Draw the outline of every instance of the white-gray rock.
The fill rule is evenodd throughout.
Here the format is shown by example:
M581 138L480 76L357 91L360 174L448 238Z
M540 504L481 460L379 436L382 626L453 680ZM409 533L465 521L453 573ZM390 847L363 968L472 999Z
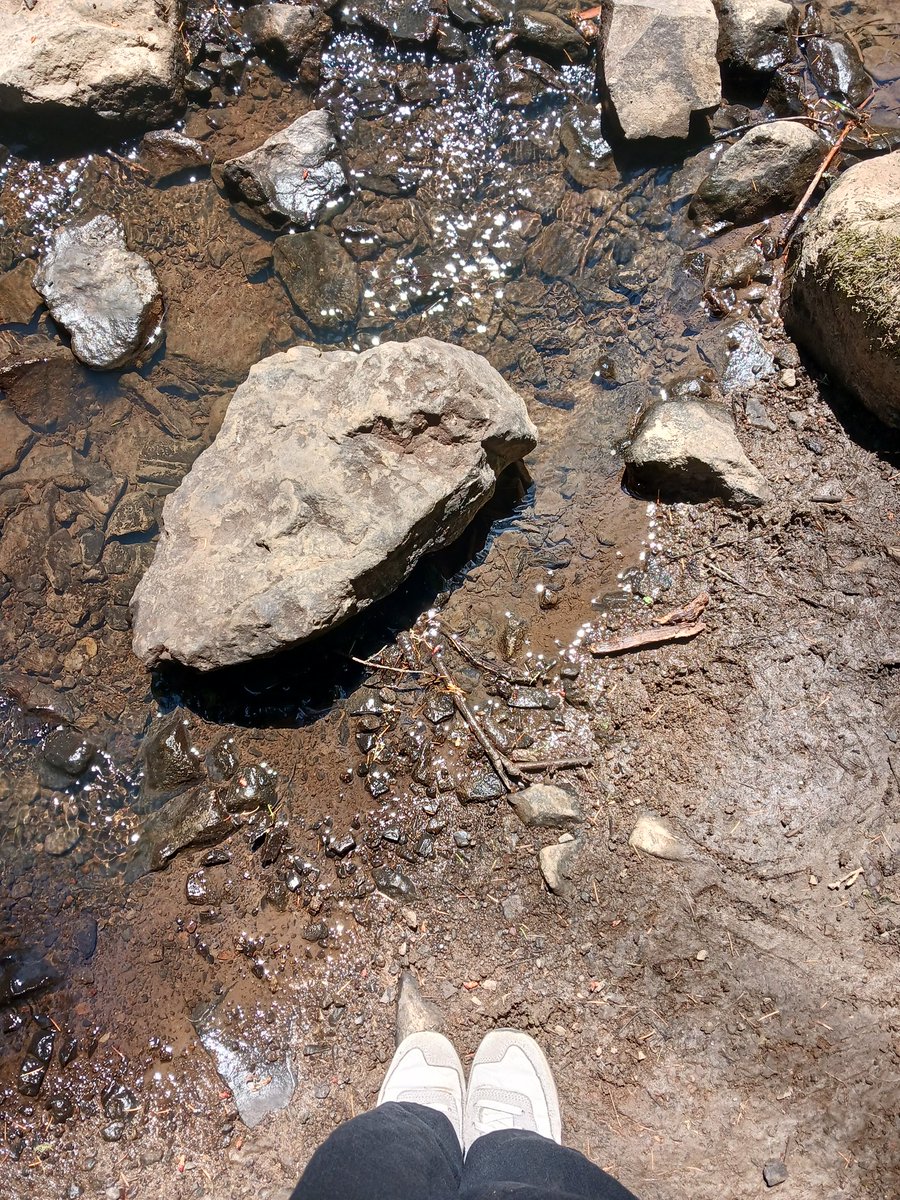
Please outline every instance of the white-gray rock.
M525 826L539 828L564 828L582 822L582 812L574 796L567 790L558 786L547 784L534 784L509 796L508 800Z
M46 124L99 121L115 125L159 126L172 120L183 105L182 79L186 68L184 45L179 30L184 11L183 0L160 3L156 0L42 0L31 7L16 0L4 0L0 8L0 114Z
M227 195L239 204L244 214L266 227L283 228L287 223L307 227L315 224L327 207L346 187L346 175L339 159L336 128L332 115L325 110L317 109L304 114L284 129L272 135L258 148L223 164L221 168L221 183Z
M629 843L632 847L652 856L673 861L683 861L691 856L691 847L676 834L668 823L658 818L647 815L639 818L629 838Z
M770 497L770 490L762 475L746 456L737 438L730 414L722 405L702 400L664 400L653 403L640 419L634 438L624 455L629 479L639 490L667 500L704 500L720 496L739 507L759 505Z
M808 220L788 267L783 315L790 332L821 363L836 380L889 426L900 426L900 162L900 151L852 166L829 190L818 208Z
M565 897L569 896L573 890L572 871L579 843L570 835L563 835L559 842L541 849L539 855L540 869L548 888L555 894Z
M387 343L360 354L299 346L259 362L233 396L220 432L164 506L162 534L152 563L133 596L134 650L148 665L171 658L203 671L262 657L317 636L396 589L423 555L453 541L492 494L499 473L534 447L537 435L522 401L484 358L461 348L424 337L405 343Z
M395 1041L398 1046L408 1036L414 1033L429 1031L442 1032L445 1026L444 1016L437 1006L423 997L416 976L412 970L407 969L402 972L400 980L395 1031Z
M721 83L717 52L719 26L712 0L604 0L601 22L602 69L609 102L625 139L688 137L691 114L715 108L720 101Z
M89 367L105 370L123 366L152 349L161 333L163 301L159 283L147 259L127 249L123 227L113 217L101 215L82 225L61 228L52 235L33 286L42 295L54 319L69 332L73 354Z

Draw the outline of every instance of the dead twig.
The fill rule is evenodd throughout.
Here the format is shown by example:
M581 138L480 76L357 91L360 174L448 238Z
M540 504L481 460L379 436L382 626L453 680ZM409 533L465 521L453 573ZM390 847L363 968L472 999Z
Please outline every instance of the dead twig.
M596 656L610 656L637 650L651 648L671 642L688 640L703 632L707 627L703 621L679 624L668 627L643 630L602 641L591 642L587 644L588 651Z

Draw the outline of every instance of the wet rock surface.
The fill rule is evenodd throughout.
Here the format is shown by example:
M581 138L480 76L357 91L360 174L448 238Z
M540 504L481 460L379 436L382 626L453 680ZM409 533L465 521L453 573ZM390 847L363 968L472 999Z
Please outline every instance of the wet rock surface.
M360 305L362 285L356 265L338 239L317 231L287 235L277 238L274 247L275 268L298 310L314 329L338 330L356 318Z
M183 102L184 47L178 31L185 4L158 5L151 0L97 0L89 5L34 4L6 5L0 35L0 115L8 119L24 119L49 128L63 121L71 132L80 122L157 127L174 118Z
M750 223L789 208L800 200L827 152L826 144L813 129L792 121L775 121L750 130L725 150L711 172L700 185L690 207L691 216L698 222L711 224L720 221Z
M703 499L720 496L739 506L755 506L770 498L770 490L762 475L746 456L738 441L730 415L723 405L701 400L656 401L643 415L625 457L629 481L641 489L672 499Z
M716 7L720 25L718 48L718 58L724 70L739 79L749 79L770 74L794 57L796 45L795 40L800 18L793 5L782 0L718 0Z
M145 135L140 142L140 161L152 180L157 182L170 179L187 171L200 171L209 166L211 156L207 148L199 141L175 130L154 130Z
M124 228L112 217L102 215L82 225L63 228L54 233L34 280L35 289L42 295L53 316L71 337L72 352L86 365L103 371L125 366L144 353L157 338L164 308L160 285L148 261L126 247Z
M321 50L326 35L331 32L332 24L327 12L317 5L296 5L285 3L265 3L251 6L244 10L242 21L243 33L258 52L283 66L296 66L310 50Z
M170 658L203 671L260 657L319 635L397 587L423 555L455 540L494 490L498 474L533 448L537 437L523 403L486 361L471 353L428 338L403 345L390 343L358 355L298 348L258 364L233 398L215 444L203 454L163 510L164 533L153 562L133 597L136 654L151 663Z
M601 49L604 84L615 119L626 139L662 138L687 138L692 114L714 108L720 100L720 75L715 53L720 29L711 0L672 0L666 4L656 0L612 0L602 7Z
M887 424L900 427L900 329L896 299L897 270L900 265L900 153L895 153L851 168L838 181L809 220L793 257L786 286L784 308L786 322L797 339L856 397Z
M299 117L288 127L270 136L260 147L221 165L221 176L227 195L240 202L248 217L278 229L290 223L306 226L314 225L345 187L346 177L339 159L333 119L327 111L315 110Z

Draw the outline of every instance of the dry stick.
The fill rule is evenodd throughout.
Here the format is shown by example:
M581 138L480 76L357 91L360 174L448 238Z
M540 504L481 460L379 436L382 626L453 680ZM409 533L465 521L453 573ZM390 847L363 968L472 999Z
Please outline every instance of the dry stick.
M693 623L674 626L664 629L659 628L639 631L602 642L592 642L587 645L589 652L596 656L617 654L656 646L675 641L687 640L696 636L707 628L702 620Z
M811 181L806 192L790 217L779 238L779 251L783 255L802 217L826 170L840 152L844 142L851 131L858 129L860 125L859 120L850 120L844 127ZM874 91L857 107L860 112L874 99Z

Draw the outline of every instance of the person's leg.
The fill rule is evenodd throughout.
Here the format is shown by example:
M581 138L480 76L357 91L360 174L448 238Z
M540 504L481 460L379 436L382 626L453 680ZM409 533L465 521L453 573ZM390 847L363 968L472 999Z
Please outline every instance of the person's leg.
M462 1125L465 1082L463 1068L451 1043L440 1034L426 1032L409 1035L398 1047L381 1087L376 1108L340 1126L315 1153L293 1193L292 1200L449 1200L456 1197L462 1171Z
M559 1101L551 1069L538 1044L528 1036L512 1030L497 1030L485 1036L473 1060L467 1091L463 1125L466 1155L459 1200L604 1200L636 1200L629 1191L578 1152L562 1147Z
M456 1133L447 1115L419 1104L388 1102L360 1115L338 1127L315 1153L291 1196L294 1200L456 1200L462 1169L462 1150Z
M478 1138L472 1145L466 1157L463 1177L459 1192L459 1200L526 1200L530 1197L542 1200L636 1200L631 1192L577 1151L561 1146L549 1138L527 1130L507 1129L489 1133Z

